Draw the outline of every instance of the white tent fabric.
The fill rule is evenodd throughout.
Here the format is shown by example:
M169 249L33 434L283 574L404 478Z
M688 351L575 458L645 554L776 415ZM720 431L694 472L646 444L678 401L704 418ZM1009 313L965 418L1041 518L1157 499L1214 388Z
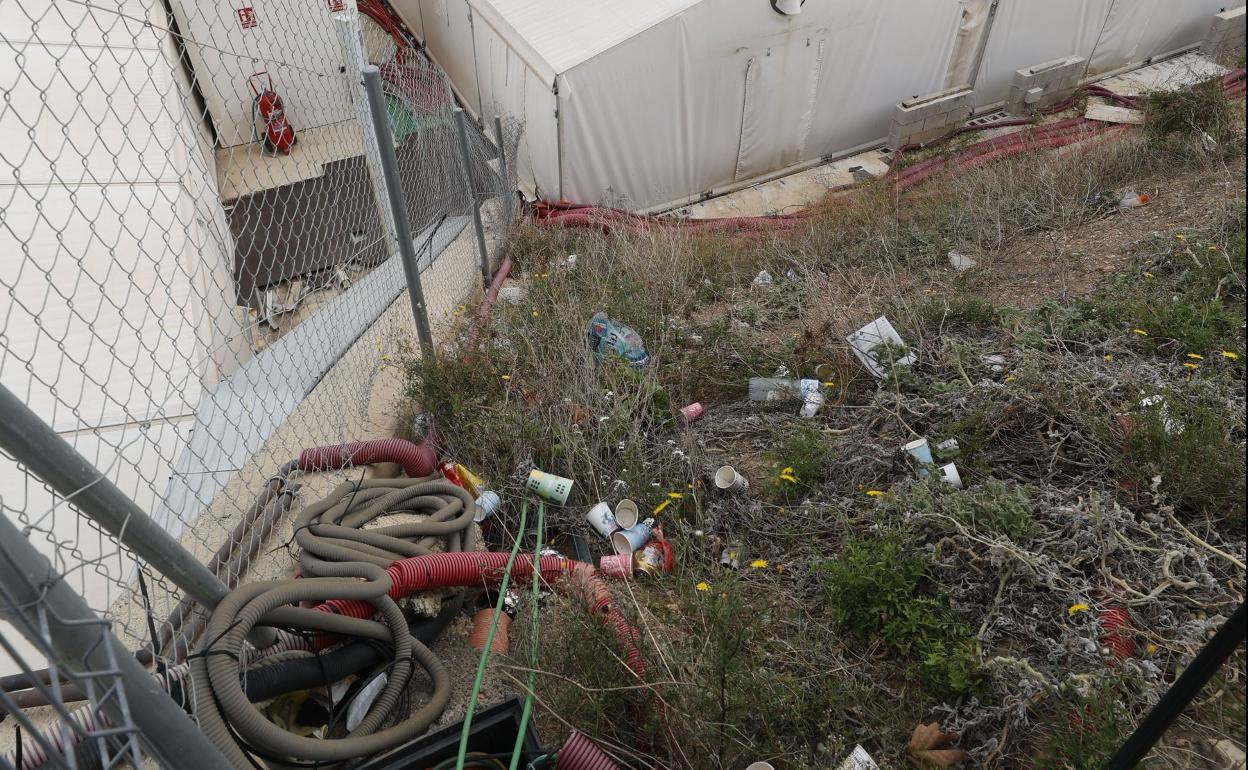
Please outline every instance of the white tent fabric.
M1197 44L1222 6L1209 0L1000 0L990 22L991 0L933 0L883 3L807 0L798 16L777 14L767 0L465 0L394 0L393 5L448 73L466 106L486 119L501 113L526 120L525 139L517 159L522 182L533 196L656 208L723 191L794 166L882 141L897 101L976 79L977 103L983 106L1004 99L1015 69L1074 54L1089 58L1089 77Z

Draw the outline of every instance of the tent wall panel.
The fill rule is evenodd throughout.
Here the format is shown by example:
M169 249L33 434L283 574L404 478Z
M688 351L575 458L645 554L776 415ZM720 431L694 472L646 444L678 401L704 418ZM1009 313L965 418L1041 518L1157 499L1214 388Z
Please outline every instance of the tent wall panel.
M472 10L467 0L397 0L392 5L406 22L414 18L423 18L424 40L432 57L450 78L458 95L474 113L480 114L477 65L474 56L474 49Z
M253 141L252 97L247 78L257 71L267 71L285 104L288 117L296 130L331 124L355 117L348 84L338 70L344 59L335 25L327 3L302 0L249 0L245 5L255 11L256 26L243 29L237 13L242 4L196 2L192 0L169 0L180 30L185 35L187 51L221 146L229 147Z

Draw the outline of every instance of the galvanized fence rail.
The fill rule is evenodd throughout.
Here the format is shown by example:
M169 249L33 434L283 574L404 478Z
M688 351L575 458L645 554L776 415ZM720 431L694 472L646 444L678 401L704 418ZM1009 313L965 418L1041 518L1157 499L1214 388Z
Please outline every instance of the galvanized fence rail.
M433 350L435 337L492 274L516 215L514 154L523 126L504 115L474 126L457 108L447 79L380 3L273 1L260 7L159 0L0 2L0 329L0 710L0 767L136 765L149 756L170 767L187 762L186 712L160 691L161 655L183 654L193 641L192 605L212 603L241 580L263 536L244 525L259 509L299 507L294 490L269 481L304 447L356 440L379 372L402 354Z

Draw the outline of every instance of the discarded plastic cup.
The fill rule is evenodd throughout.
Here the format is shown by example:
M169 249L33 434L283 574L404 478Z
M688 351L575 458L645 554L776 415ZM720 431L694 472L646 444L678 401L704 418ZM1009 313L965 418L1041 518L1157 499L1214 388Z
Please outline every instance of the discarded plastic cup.
M731 466L725 465L716 470L714 478L714 482L717 488L725 491L740 492L749 488L749 481Z
M640 519L638 506L632 499L624 498L619 501L615 508L614 516L619 528L624 529L630 528L637 524Z
M633 573L633 555L629 553L603 555L599 562L599 570L608 578L619 580L630 580Z
M604 502L599 502L590 508L585 517L591 526L605 539L609 539L612 533L620 527L608 503Z
M939 467L942 474L942 480L954 487L959 489L963 488L963 483L960 477L960 474L955 464L951 462L946 465Z
M652 535L652 527L644 522L639 522L630 528L618 530L611 535L611 541L616 554L630 554L639 549L643 548Z
M902 448L920 463L920 467L917 471L919 478L926 478L929 474L926 466L933 465L933 460L930 447L926 438L923 437L905 444Z
M475 501L477 509L474 515L474 521L479 523L494 514L501 504L501 498L497 493L489 490L483 490Z
M529 474L526 484L527 489L552 502L562 505L566 502L574 484L572 480L542 471L534 468Z
M699 402L694 402L680 409L679 411L686 423L692 423L702 416L704 409L703 405Z

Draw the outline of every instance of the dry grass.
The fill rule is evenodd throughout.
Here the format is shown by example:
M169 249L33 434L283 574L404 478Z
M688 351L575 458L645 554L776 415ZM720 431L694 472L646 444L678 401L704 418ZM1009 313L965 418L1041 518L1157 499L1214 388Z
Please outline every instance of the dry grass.
M918 721L939 720L982 767L1096 767L1241 598L1244 590L1244 207L1220 191L1244 187L1243 155L1233 142L1207 147L1189 134L1153 133L1055 155L1026 156L930 184L900 199L880 184L828 201L800 235L708 238L666 228L638 238L524 228L515 239L516 272L529 292L520 304L501 304L477 348L450 351L431 370L410 364L411 392L443 421L449 453L487 478L509 503L493 525L497 547L513 532L524 475L533 466L576 479L573 498L549 516L551 528L592 537L580 517L592 502L632 497L647 511L680 494L658 517L678 554L674 574L617 587L617 599L643 631L643 650L668 709L667 728L628 719L629 704L645 702L609 635L560 599L547 602L539 651L539 722L547 743L557 743L571 725L602 741L633 767L736 768L763 757L782 768L828 768L859 742L884 766L899 766L908 732ZM1173 730L1157 757L1159 767L1201 767L1212 739L1226 734L1243 745L1242 655L1223 670L1223 682ZM849 355L844 334L886 313L920 356L878 384ZM746 380L781 369L835 383L826 409L810 421L796 417L796 405L755 405L745 400ZM964 492L917 480L897 447L914 435L959 439ZM651 358L640 370L610 359L597 366L585 344L587 319L601 310L637 329ZM1113 213L1100 194L1128 186L1188 191L1156 237L1140 230L1149 210ZM1117 604L1133 612L1137 655L1112 665L1098 641L1095 611ZM710 471L731 462L752 480L749 495L727 497L705 487ZM993 291L1016 280L1026 250L1043 281L1029 297ZM1066 249L1064 235L1092 227L1112 261ZM948 250L975 255L980 265L965 275L947 268ZM675 410L694 400L708 407L700 422L685 428ZM742 569L721 568L718 556L727 543L742 546ZM1165 395L1170 412L1139 404L1151 394ZM760 268L776 279L768 289L750 286ZM574 270L558 266L569 252L579 255ZM800 483L777 480L792 465ZM911 566L871 561L884 553ZM1167 417L1190 429L1166 431Z

